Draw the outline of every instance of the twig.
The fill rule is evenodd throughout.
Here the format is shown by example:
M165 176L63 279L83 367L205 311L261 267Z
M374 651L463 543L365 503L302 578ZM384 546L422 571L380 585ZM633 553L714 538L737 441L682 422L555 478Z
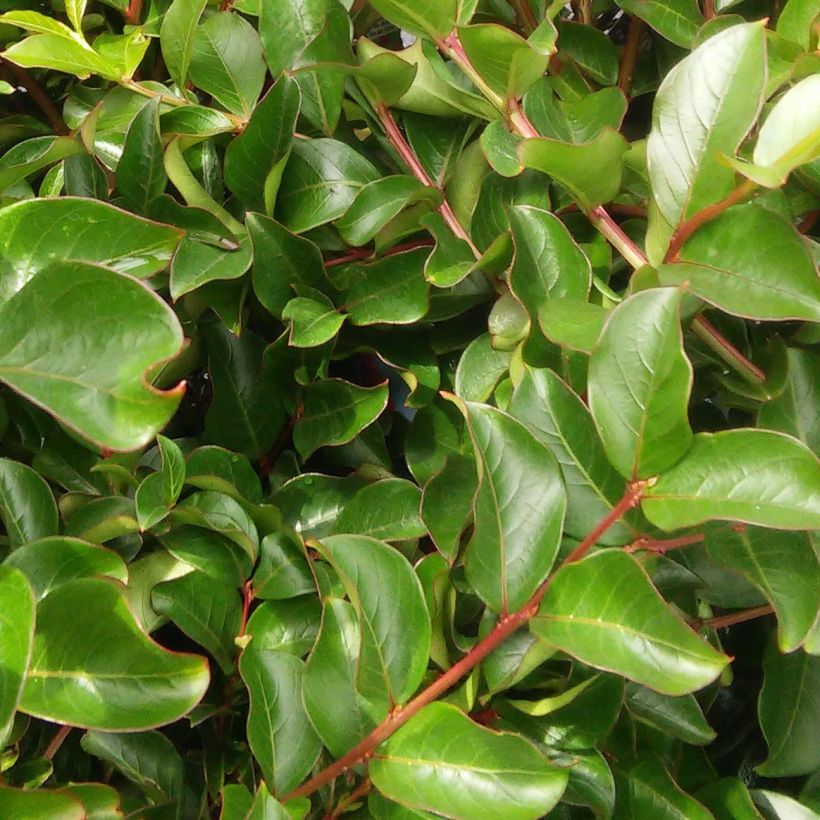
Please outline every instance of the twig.
M366 777L355 789L341 799L333 811L329 813L325 816L324 820L334 820L340 816L347 808L369 792L372 787L372 783L369 777Z
M71 731L73 727L68 725L62 725L57 731L44 752L43 757L48 760L52 760L55 755Z
M773 608L768 604L754 608L733 613L693 622L690 627L697 631L704 628L720 629L768 615L774 612Z
M750 180L746 180L726 197L718 202L701 209L679 227L672 236L664 261L669 262L675 261L681 248L685 242L696 230L714 219L726 210L747 198L756 190L757 184Z
M653 539L648 536L641 536L623 549L628 553L633 553L639 551L645 551L663 554L671 550L702 542L706 537L702 534L694 534L672 539Z
M55 133L67 136L70 132L58 110L42 86L26 69L0 57L0 61L5 63L18 84L25 89L31 99L45 116Z
M635 67L637 62L644 23L639 17L633 15L630 20L627 37L619 74L618 85L628 101L630 97Z
M538 26L538 22L533 12L528 0L511 0L517 18L525 34L530 35Z
M704 0L703 9L704 16L706 20L710 20L715 17L716 12L714 0Z
M328 268L349 262L364 259L369 259L375 255L372 250L364 248L351 249L346 255L324 261L324 267ZM433 247L434 241L427 239L418 239L396 245L388 249L385 253L381 254L379 258L382 258L416 248L423 247Z
M719 333L715 327L701 314L694 319L690 328L697 337L743 377L752 384L758 384L766 381L766 374L741 353L735 346Z
M124 16L126 25L139 25L142 13L143 0L130 0Z
M552 573L539 587L531 598L517 611L499 620L487 636L472 647L468 653L407 704L403 707L397 707L366 737L342 757L283 798L284 802L291 799L309 795L331 782L354 766L370 759L375 749L424 707L437 699L463 678L517 630L537 614L541 602L555 573ZM562 567L580 559L605 531L620 519L618 518L638 503L644 490L651 483L647 481L637 481L628 485L623 497L582 542L562 563Z

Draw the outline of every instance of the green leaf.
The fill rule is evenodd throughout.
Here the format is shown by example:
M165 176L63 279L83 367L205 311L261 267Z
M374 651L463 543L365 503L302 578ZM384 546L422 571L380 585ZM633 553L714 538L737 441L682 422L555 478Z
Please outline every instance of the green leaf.
M536 325L540 310L555 298L570 298L586 300L591 282L591 267L588 260L559 219L547 211L529 206L514 205L509 211L515 253L513 266L509 275L510 288L529 314L532 322Z
M538 323L546 338L562 347L589 354L594 349L608 315L607 311L598 305L570 298L552 298L546 301L538 313Z
M820 715L820 656L811 655L799 650L788 655L780 655L770 643L763 658L764 680L758 703L758 716L769 750L768 758L756 769L766 777L792 777L811 773L820 766L820 751L814 739Z
M469 61L491 90L503 99L520 97L534 83L543 76L554 48L541 48L502 25L492 23L459 27L458 36Z
M684 48L691 48L696 34L705 21L695 0L637 0L619 0L618 5L629 13L643 20L669 41Z
M327 379L314 382L305 388L302 414L294 427L293 436L297 451L304 460L321 446L335 446L349 442L366 427L377 419L386 406L388 398L387 383L371 388L364 388L339 379Z
M336 532L363 535L386 541L395 541L422 537L427 534L427 529L420 517L421 493L418 487L409 481L397 478L392 478L372 483L361 489L344 508L336 523Z
M15 43L1 54L6 59L24 68L44 68L73 74L83 80L93 74L112 80L119 80L123 73L121 67L99 54L78 35L70 36L59 34L46 33L33 35Z
M616 85L618 78L618 54L614 45L603 33L593 26L575 22L560 22L558 29L558 44L561 55L570 57L581 69L597 82L603 85Z
M282 311L282 319L290 321L291 325L289 344L294 347L309 348L321 346L336 337L346 318L321 291L310 289L311 297L302 296L289 300Z
M322 605L316 596L304 596L296 599L284 601L266 601L256 608L248 621L247 634L253 637L257 651L284 651L300 657L308 653L313 646L318 635L322 611Z
M372 538L354 535L335 535L322 540L320 549L332 563L359 617L361 636L358 681L359 692L369 698L384 690L394 705L408 701L420 684L427 667L431 636L430 620L421 585L409 562L399 552Z
M135 733L111 733L100 731L89 731L80 739L83 750L111 765L143 790L151 799L161 803L177 802L183 789L184 765L181 757L171 742L161 733L154 731Z
M456 0L376 0L372 4L374 9L386 19L405 31L418 36L427 36L435 41L443 40L455 26L457 18Z
M610 127L605 127L592 139L587 142L575 144L562 142L544 137L526 139L519 144L518 154L523 165L549 175L566 188L586 211L615 197L620 189L622 174L622 156L630 146L619 133Z
M540 441L548 447L559 463L566 487L568 504L564 528L567 533L577 538L583 538L608 514L623 495L623 480L609 464L588 409L578 397L552 370L526 368L509 405L509 413L525 424ZM598 539L598 544L619 545L629 542L635 535L628 523L619 521Z
M172 580L157 584L151 592L151 605L157 613L170 619L190 638L205 649L217 662L226 674L230 674L234 666L235 645L234 638L240 633L242 616L240 598L234 586L220 583L201 572L194 571Z
M144 381L147 369L178 354L183 340L179 323L170 308L140 282L101 267L77 263L61 263L39 272L25 287L0 306L0 378L12 388L51 413L85 437L113 449L135 449L145 444L168 422L181 397L181 388L161 392Z
M440 553L451 563L455 561L461 545L461 536L472 516L473 500L478 486L476 466L474 459L455 454L448 457L440 472L431 478L424 487L422 499L421 517L432 539Z
M249 812L244 820L291 820L291 815L269 792L264 782L260 784Z
M189 566L197 569L218 581L222 581L237 587L244 583L251 573L252 566L251 557L243 548L230 539L220 533L195 526L177 526L160 539L170 555Z
M661 529L671 530L700 523L709 519L731 520L788 530L815 529L820 525L820 499L817 493L817 459L804 445L788 436L768 431L738 429L712 434L698 434L684 459L664 474L654 486L646 490L642 508L648 519Z
M25 575L19 569L3 564L0 568L0 746L5 746L12 727L13 718L22 692L31 654L35 619L35 598L31 587Z
M495 611L504 615L522 607L550 571L558 551L566 507L566 495L559 467L551 451L523 425L512 417L486 405L467 403L464 408L478 465L479 485L474 502L474 531L466 549L465 563L468 579L479 596Z
M43 598L60 585L75 578L107 576L125 583L128 578L128 570L122 558L114 551L69 536L53 536L32 541L17 549L4 561L4 565L18 569L27 577L37 601Z
M352 277L345 301L345 306L351 323L360 326L386 323L393 324L410 324L417 321L428 312L428 287L423 271L428 251L424 247L385 257L367 265L351 266L350 270L356 273Z
M68 197L50 199L32 199L14 204L0 210L0 301L5 301L18 291L37 273L52 264L73 261L99 264L138 278L146 278L165 268L183 235L175 228L146 220L102 202ZM35 232L29 227L33 224L42 226Z
M301 540L289 532L267 534L260 544L260 561L253 577L254 596L261 599L289 599L315 590L315 581L310 569Z
M282 76L254 109L251 118L242 133L228 146L225 156L225 181L228 187L249 210L272 212L282 173L289 154L300 105L300 93L296 81L286 76Z
M698 230L685 242L674 263L660 266L658 273L663 284L685 284L698 296L734 315L765 320L803 319L816 322L820 321L820 282L807 246L794 227L772 211L759 205L752 204L730 209ZM726 243L725 236L743 237L743 241Z
M237 246L229 249L198 241L189 234L182 240L172 262L170 288L172 298L176 300L184 295L213 281L239 279L249 270L252 260L252 246L248 235L239 235Z
M163 17L160 29L160 42L162 55L171 77L179 88L183 88L188 78L188 73L191 62L197 25L206 5L206 0L173 0Z
M778 532L752 527L716 527L707 528L706 550L715 563L742 575L760 589L774 609L778 620L778 644L781 652L792 652L802 644L813 624L820 608L820 563L813 548L810 533Z
M193 451L188 458L185 475L185 482L201 489L213 490L246 499L251 503L258 504L263 500L261 483L249 460L245 457L220 447L212 446L203 446Z
M627 709L634 718L658 729L667 734L681 739L685 742L698 745L706 745L716 738L716 732L709 726L695 697L691 694L674 697L663 695L645 687L629 682L626 686L625 692Z
M347 478L341 478L313 473L303 473L289 481L273 496L273 500L281 510L285 525L298 532L304 537L320 538L332 534L337 518L341 511L355 494L365 483L362 479L354 475Z
M210 17L195 30L190 65L190 76L195 85L210 94L231 113L248 119L264 84L265 68L259 36L255 29L240 15L229 12L221 12Z
M606 550L561 568L555 575L541 604L538 615L530 622L530 628L542 640L592 666L614 672L666 695L684 695L704 687L720 674L728 660L692 631L672 612L635 559L623 552Z
M802 49L807 51L810 47L812 32L812 26L817 16L817 10L812 0L787 0L777 19L776 30L779 35L801 45Z
M799 439L816 453L820 451L820 358L808 351L789 347L787 351L788 361L788 379L784 391L778 396L761 405L757 416L758 426L787 433Z
M762 816L755 807L746 785L738 777L725 777L710 783L697 791L697 799L712 812L715 820L761 820Z
M67 157L84 154L81 142L69 137L50 137L36 137L22 142L5 152L0 159L0 192L5 191L40 170Z
M766 71L764 29L760 23L749 23L730 27L710 38L671 70L662 82L655 99L652 125L647 144L648 166L654 200L666 222L674 228L705 207L722 199L734 188L734 174L722 161L722 154L732 156L757 117L762 101Z
M57 506L49 486L35 470L22 463L3 458L0 462L0 512L11 548L16 549L34 540L57 534L59 527Z
M248 742L265 780L277 794L285 794L297 786L312 769L322 748L321 742L311 726L302 703L302 683L305 666L301 660L286 652L258 649L254 639L242 653L239 664L240 673L249 691L250 705L247 722Z
M378 702L371 702L362 695L357 686L362 637L354 608L348 602L329 596L324 602L321 629L307 663L303 679L303 701L312 725L324 744L335 758L342 756L369 733L387 715L388 705L386 698L380 698ZM334 693L332 698L328 698L328 692Z
M86 812L86 820L118 820L121 814L120 805L121 800L120 796L112 787L99 783L74 783L60 790L64 793L68 794L77 799L81 802Z
M375 181L380 175L372 164L366 158L344 143L331 139L296 140L284 171L277 201L277 217L287 228L296 233L300 233L336 219L344 214L352 204L358 193L367 183Z
M278 222L259 214L252 213L247 216L247 226L252 241L254 261L253 272L253 286L255 294L264 307L275 316L281 317L283 309L294 296L294 287L298 290L309 287L321 290L327 287L323 258L317 246L309 240L295 235Z
M87 815L81 802L68 792L55 790L41 789L18 789L3 787L0 790L0 812L7 817L24 817L28 820L53 820L56 816L62 820L85 820Z
M399 175L381 178L369 183L359 190L350 207L336 224L342 238L348 245L361 246L371 241L375 235L408 205L422 198L435 199L438 195L437 190L426 187L414 177Z
M673 779L660 761L654 759L642 762L625 771L616 770L616 803L613 817L622 819L648 816L661 817L665 820L712 820L712 815L705 807L683 791Z
M508 372L511 356L508 351L498 351L493 348L490 333L485 333L473 339L460 358L455 376L454 388L457 395L467 401L484 402L491 396L499 380Z
M680 460L693 441L688 419L688 401L692 384L692 368L684 353L679 316L681 294L678 290L656 288L634 294L615 308L608 319L590 359L588 392L590 409L610 462L626 479L647 478L667 469Z
M159 117L160 103L159 98L155 98L146 104L136 116L129 127L116 173L117 188L125 205L140 214L148 214L150 202L165 191L167 180L163 164L163 153L159 129Z
M376 750L369 766L369 773L376 788L386 796L409 808L429 809L448 817L465 820L479 816L488 820L533 820L548 813L561 797L567 782L567 772L554 766L537 749L521 737L508 733L497 733L479 726L452 705L435 703L426 707Z
M26 713L52 721L111 731L140 730L174 721L189 711L202 698L209 683L207 663L197 656L169 652L152 641L139 627L120 590L113 582L97 579L75 579L56 588L39 604L32 657L20 707Z
M248 331L236 336L220 323L214 323L205 328L210 376L213 383L214 398L205 417L205 430L210 441L255 458L260 457L271 447L284 421L284 413L277 399L274 376L270 371L264 355L265 344L263 339Z

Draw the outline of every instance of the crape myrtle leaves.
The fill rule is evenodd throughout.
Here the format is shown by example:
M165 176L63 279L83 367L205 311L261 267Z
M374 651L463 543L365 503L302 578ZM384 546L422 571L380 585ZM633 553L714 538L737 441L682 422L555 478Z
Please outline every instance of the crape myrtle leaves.
M240 657L239 669L243 680L248 688L250 699L247 727L248 742L262 770L264 780L276 794L284 794L297 786L313 767L321 750L321 742L310 724L302 702L302 682L305 666L302 660L287 652L258 648L254 638Z
M163 162L163 153L159 127L160 98L154 98L147 103L136 116L129 127L116 173L117 189L125 205L140 214L149 214L149 207L152 201L164 193L168 181Z
M788 654L779 654L771 644L765 652L763 662L764 679L758 702L758 713L760 725L767 742L769 753L767 759L756 769L766 777L792 777L811 773L820 766L820 751L816 742L816 728L820 719L820 657L799 650Z
M662 283L675 285L685 283L687 288L705 300L734 315L765 320L803 319L816 322L820 321L820 285L815 266L805 242L792 225L768 209L756 204L730 209L695 232L685 244L672 264L662 265L658 271ZM725 236L734 236L743 240L736 243L725 243Z
M9 817L26 817L32 820L45 820L56 817L66 820L85 820L88 815L81 801L74 796L67 790L45 789L23 789L0 787L0 812Z
M360 387L340 379L327 379L312 383L303 391L303 411L293 430L294 443L300 455L305 458L322 446L345 444L350 441L366 427L376 420L387 404L388 394L387 383L371 388Z
M433 811L444 816L464 819L480 816L490 819L533 820L544 815L558 802L566 786L568 772L551 764L544 755L522 737L507 733L494 732L476 724L453 705L436 703L426 707L376 750L369 766L370 776L376 788L384 795L406 807Z
M674 228L703 208L724 198L734 188L734 173L722 160L722 155L732 156L757 117L761 105L766 73L764 28L760 23L747 23L730 27L712 37L679 63L666 75L655 98L652 125L647 144L648 167L654 199L665 221Z
M246 634L252 636L257 651L283 651L298 657L304 657L314 645L318 634L322 615L322 605L317 597L303 596L285 601L265 601L254 610L248 622Z
M673 289L656 288L637 293L619 305L610 315L590 359L588 392L590 410L612 465L627 479L651 477L674 465L687 451L693 439L688 417L688 402L692 379L692 368L684 352L679 315L681 293Z
M705 21L695 0L628 0L619 0L618 5L626 11L640 18L669 41L684 48L690 48L699 29Z
M690 694L674 697L660 694L649 688L628 682L625 689L626 707L634 718L691 744L700 745L708 744L716 738L716 733L709 725L697 700Z
M169 652L152 641L140 628L116 583L108 580L83 578L70 581L53 590L38 606L35 636L29 669L20 705L22 711L49 720L108 731L145 729L172 722L192 709L203 696L209 681L207 661L197 656Z
M41 271L0 308L0 379L17 391L87 438L114 449L129 450L145 444L167 423L181 398L182 390L158 391L145 381L146 370L178 354L183 339L179 322L168 306L138 281L105 268L81 263L56 263ZM95 356L86 355L93 348Z
M26 577L20 570L3 564L0 568L0 745L5 745L12 727L12 722L23 688L32 648L35 617L35 601L34 594Z
M799 441L788 436L770 431L737 429L713 434L703 433L695 435L691 448L677 465L664 472L654 486L646 490L642 508L649 521L665 531L697 524L710 519L729 520L788 530L811 530L820 527L820 493L817 480L818 464L816 456Z
M418 36L426 36L437 41L442 40L450 34L458 19L457 0L377 0L372 5L383 17L401 28Z
M805 642L820 609L820 564L809 533L776 531L741 525L737 526L714 525L707 528L705 545L710 558L717 564L742 575L760 589L775 610L778 623L778 645L781 652L792 652Z
M465 554L467 577L480 597L495 611L504 614L517 610L526 602L550 571L558 550L566 507L566 494L559 466L551 451L517 420L497 409L474 403L463 403L463 409L472 439L478 467L479 483L473 504L474 529Z
M335 569L357 613L361 632L358 679L358 690L367 697L380 696L383 691L392 704L406 702L417 688L427 667L431 635L430 619L420 583L408 561L401 554L373 538L351 535L338 535L325 538L318 547Z
M225 180L227 185L249 210L268 212L272 211L285 163L289 154L300 103L300 93L295 81L283 75L257 105L245 129L227 148L225 160Z
M51 489L39 473L27 465L8 459L0 459L0 514L12 549L18 548L36 539L54 535L58 532L58 510Z
M427 530L420 516L422 496L420 489L412 482L397 478L392 478L374 482L361 489L345 507L336 524L336 532L363 535L385 541L395 541L426 536Z
M729 660L693 632L671 611L634 558L620 551L607 550L560 569L549 586L536 617L530 623L530 628L542 640L592 666L611 671L666 695L684 695L704 687L719 675Z
M621 498L624 488L623 478L610 466L588 409L574 392L551 370L526 368L520 381L516 387L508 409L511 414L526 425L550 450L559 463L566 487L568 503L564 531L577 538L584 538ZM627 522L622 521L617 523L599 538L598 543L609 545L626 543L632 539L633 531Z
M148 277L166 267L183 234L177 228L149 221L105 203L87 199L62 197L50 199L30 199L0 209L0 299L4 302L16 293L36 274L49 265L71 261L95 263L140 278ZM38 231L31 230L32 225L38 225Z
M613 817L618 820L653 815L676 820L710 820L713 816L704 806L688 794L676 783L660 760L653 759L642 761L631 767L624 769L616 769L615 775L616 785L616 801Z
M163 57L171 77L180 88L185 86L192 57L197 24L206 4L206 0L173 0L163 18L160 29L160 43Z

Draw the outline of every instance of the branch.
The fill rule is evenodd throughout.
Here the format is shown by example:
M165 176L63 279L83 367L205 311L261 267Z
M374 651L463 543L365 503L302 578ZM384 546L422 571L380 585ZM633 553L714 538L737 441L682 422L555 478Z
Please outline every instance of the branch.
M43 757L47 760L52 760L55 755L71 731L73 727L68 725L61 725L43 753Z
M25 89L31 99L45 116L55 133L67 136L70 132L64 121L62 116L42 86L26 69L0 57L0 62L4 62L19 86Z
M634 72L638 57L643 27L643 21L637 16L631 17L619 75L618 85L628 101L630 97Z
M676 260L681 249L686 240L700 227L714 219L726 210L747 198L756 190L757 184L750 180L745 180L742 184L722 200L706 207L697 212L688 220L678 227L672 237L664 259L665 262L672 262Z
M706 537L702 534L695 534L672 539L655 539L643 535L624 548L626 553L633 553L639 551L645 551L663 554L671 550L687 546L704 541Z
M511 0L511 4L515 11L516 15L525 34L529 35L537 28L538 22L534 14L530 5L529 0Z
M366 777L356 788L347 795L341 799L333 811L327 814L324 820L334 820L340 816L345 810L359 799L367 794L372 789L372 783L369 777Z
M467 654L407 704L396 708L366 737L342 757L296 789L281 799L284 803L293 798L307 796L331 782L354 766L369 760L376 748L423 708L437 699L467 675L476 666L517 630L537 614L541 602L555 573L552 573L539 587L527 603L517 611L499 620L491 632L474 646ZM560 565L559 569L582 558L593 544L627 511L638 504L644 490L650 485L650 481L637 481L628 485L623 497L582 542Z
M766 374L741 353L735 346L719 333L715 327L701 314L694 319L690 327L694 334L746 380L755 385L766 381Z
M698 621L691 624L691 628L697 631L703 628L709 628L718 629L723 628L775 613L773 609L770 605L763 605L758 607L729 614Z
M143 0L130 0L124 16L126 25L139 25L142 13Z
M323 267L328 268L349 262L358 260L369 259L373 257L374 253L371 249L363 248L353 248L346 255L326 260ZM435 243L429 239L418 239L409 241L393 246L380 255L381 258L393 255L416 248L423 247L432 247Z

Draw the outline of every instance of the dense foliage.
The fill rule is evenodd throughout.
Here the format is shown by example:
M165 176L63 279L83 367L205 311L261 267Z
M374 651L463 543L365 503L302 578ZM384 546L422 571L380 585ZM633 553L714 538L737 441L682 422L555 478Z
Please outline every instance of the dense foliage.
M820 555L811 531L820 529L818 328L820 299L814 232L820 191L820 81L815 0L619 0L222 0L0 1L0 516L0 818L466 818L810 818L820 814Z

